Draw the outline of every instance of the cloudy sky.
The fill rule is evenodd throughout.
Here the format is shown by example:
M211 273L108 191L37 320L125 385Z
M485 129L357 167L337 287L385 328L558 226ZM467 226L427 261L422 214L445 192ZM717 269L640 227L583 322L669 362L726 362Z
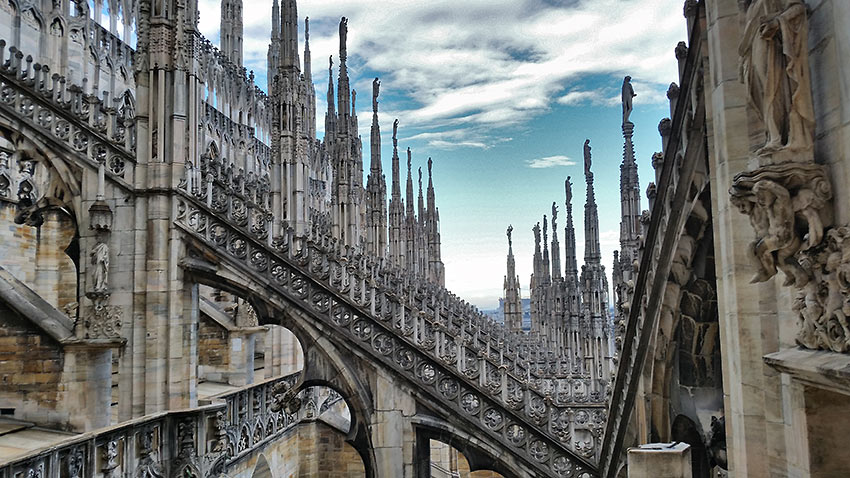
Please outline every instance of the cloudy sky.
M341 16L349 17L348 62L353 88L357 90L364 158L368 158L372 78L381 77L380 116L384 170L390 183L392 119L399 118L399 148L413 150L414 168L425 165L429 156L434 159L434 180L441 219L442 249L448 288L481 308L494 308L501 298L507 248L505 229L512 223L518 272L527 298L533 250L532 225L551 212L552 201L559 203L559 238L564 239L564 179L571 175L574 185L574 214L579 258L583 257L583 210L585 191L581 156L585 137L591 139L604 264L609 272L619 237L619 164L622 160L620 88L624 74L631 75L637 96L631 120L636 124L635 145L643 191L654 174L650 164L651 154L661 148L657 125L669 112L665 91L677 77L673 47L686 36L681 0L298 0L299 36L303 51L303 18L310 17L312 68L318 96L317 116L322 119L326 106L328 56L338 65L338 24ZM266 84L266 57L271 26L271 0L245 0L245 63L256 73L260 87ZM201 33L216 43L219 36L220 11L219 0L201 0Z

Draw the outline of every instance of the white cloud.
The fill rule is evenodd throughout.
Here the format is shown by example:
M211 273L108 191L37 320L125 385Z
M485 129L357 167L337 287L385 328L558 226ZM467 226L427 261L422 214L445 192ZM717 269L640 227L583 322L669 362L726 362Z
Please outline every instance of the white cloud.
M547 168L576 165L576 163L566 156L562 155L557 155L529 160L525 160L528 167L537 169L542 168Z
M574 89L557 99L557 103L569 106L582 106L586 105L601 106L614 106L620 103L620 97L612 94L612 92L601 88L593 90L584 90Z
M555 103L574 105L588 103L594 106L616 104L619 100L619 89L604 90L569 88L591 75L618 76L629 74L635 79L636 103L665 101L665 89L677 71L672 49L685 35L680 0L596 0L557 2L538 0L483 0L411 2L406 0L388 0L378 6L376 0L304 0L298 1L300 37L303 49L303 18L311 17L312 66L318 95L323 97L327 87L327 57L338 53L338 19L344 15L349 18L348 53L352 83L362 87L376 73L382 77L382 91L397 95L395 100L384 100L381 106L410 127L433 130L437 125L463 129L475 128L478 136L458 142L442 138L434 139L434 147L485 147L505 132L497 129L518 126L547 111ZM251 1L251 8L245 8L245 56L249 68L264 69L270 29L271 0ZM218 38L219 0L200 0L202 32L212 39ZM369 94L360 96L358 111L365 111Z

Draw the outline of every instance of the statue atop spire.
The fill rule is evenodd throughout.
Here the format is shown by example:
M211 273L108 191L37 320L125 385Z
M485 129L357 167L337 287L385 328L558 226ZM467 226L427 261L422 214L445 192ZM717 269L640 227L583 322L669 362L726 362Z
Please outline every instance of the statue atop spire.
M592 165L590 139L586 139L584 146L584 160L585 176L591 175L591 167Z
M630 123L629 118L633 108L633 99L636 95L631 84L631 76L625 76L622 87L622 91L623 119L623 125Z
M394 147L397 147L397 133L398 129L399 121L398 119L395 119L393 125L393 134L392 136L394 144Z
M553 201L552 206L552 224L553 234L556 229L556 222L557 218L558 210L556 202Z
M512 234L513 228L510 224L506 231L509 245L509 249L513 248L512 247Z
M568 206L571 206L572 197L571 182L571 178L569 175L565 181L565 184L566 202Z
M378 111L378 98L380 91L380 83L381 85L380 79L376 77L373 81L372 86L372 101L373 111L376 115Z
M538 222L532 229L533 232L535 237L535 251L539 251L540 247L541 237L541 232L540 223Z
M347 28L348 20L346 17L342 17L339 26L340 52L341 61L344 61L347 57L347 34L348 30Z

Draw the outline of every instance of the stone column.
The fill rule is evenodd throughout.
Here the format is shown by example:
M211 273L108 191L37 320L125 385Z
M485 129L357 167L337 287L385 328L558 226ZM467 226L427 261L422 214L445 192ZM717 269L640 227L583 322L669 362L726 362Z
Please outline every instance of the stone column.
M376 376L375 397L375 405L371 420L371 431L376 463L375 478L410 478L414 477L413 461L415 441L415 435L410 419L416 412L414 399L410 392L401 388L394 379L379 369Z
M102 347L87 345L77 345L75 346L66 346L63 376L63 381L66 391L60 406L64 408L69 417L73 429L80 432L85 432L105 427L110 425L111 407L112 363L112 351L108 346Z
M779 322L776 289L784 277L759 285L749 284L755 270L749 253L754 234L749 218L731 204L728 192L735 175L748 169L750 160L750 139L754 113L747 108L747 91L739 76L740 59L738 50L742 35L741 13L738 0L718 0L706 4L710 75L705 76L706 111L712 205L714 216L716 267L718 304L722 356L724 403L726 417L726 434L730 476L755 478L771 476L771 470L785 470L787 466L784 434L780 376L764 364L762 356L779 348Z
M256 348L256 335L265 331L265 327L251 327L249 328L241 328L229 334L230 359L230 372L227 380L230 385L239 386L243 386L251 384L255 382L254 371L254 356Z

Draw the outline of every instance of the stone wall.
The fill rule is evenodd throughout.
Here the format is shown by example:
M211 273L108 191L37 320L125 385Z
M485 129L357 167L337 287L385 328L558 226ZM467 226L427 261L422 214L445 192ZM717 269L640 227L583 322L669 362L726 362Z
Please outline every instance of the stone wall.
M229 474L232 478L261 478L264 461L268 464L271 476L262 478L361 478L365 476L365 470L361 458L355 449L345 442L342 434L320 421L302 422L273 444L259 451L235 467Z
M5 224L0 229L0 257L4 257L2 265L14 276L36 292L46 301L61 311L76 303L77 289L77 270L73 261L66 252L74 239L75 233L75 222L66 214L56 209L43 211L44 222L39 228L15 224L16 204L0 200L0 223Z
M68 419L60 413L62 395L60 385L65 357L60 345L39 331L27 320L21 317L4 303L0 302L0 380L0 408L14 408L14 418L41 424L64 422Z
M230 363L228 331L205 315L201 314L199 324L198 341L199 365L205 368L226 370ZM204 373L199 371L199 375L203 377Z

